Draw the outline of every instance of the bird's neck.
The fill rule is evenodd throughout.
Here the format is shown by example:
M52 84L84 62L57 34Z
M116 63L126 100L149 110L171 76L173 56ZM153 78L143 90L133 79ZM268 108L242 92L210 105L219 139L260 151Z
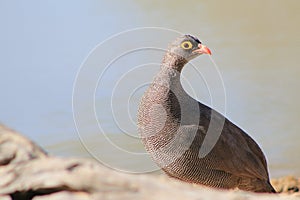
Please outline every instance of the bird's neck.
M180 80L181 72L184 66L187 62L187 60L175 54L168 52L164 57L161 65L161 69L159 73L157 75L154 80L154 84L157 86L156 89L159 90L158 92L162 94L164 93L168 93L169 95L170 91L171 91L175 93L179 96L185 96L187 95L182 86Z
M172 69L178 71L178 73L182 73L181 72L184 66L188 61L184 58L176 54L169 52L167 52L163 58L161 67L164 68L168 69Z

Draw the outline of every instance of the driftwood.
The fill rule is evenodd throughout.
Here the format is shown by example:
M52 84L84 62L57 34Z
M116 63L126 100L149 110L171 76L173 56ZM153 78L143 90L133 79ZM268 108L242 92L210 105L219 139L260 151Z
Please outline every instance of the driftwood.
M178 200L185 199L194 200L217 199L251 199L255 200L260 199L264 200L271 199L300 199L296 194L257 194L234 190L228 191L223 191L189 184L177 181L163 176L139 175L135 175L118 172L105 167L93 160L73 158L59 158L47 155L45 151L29 140L17 133L5 127L0 125L0 199L9 199L60 200L74 199L74 200L97 199L167 199Z

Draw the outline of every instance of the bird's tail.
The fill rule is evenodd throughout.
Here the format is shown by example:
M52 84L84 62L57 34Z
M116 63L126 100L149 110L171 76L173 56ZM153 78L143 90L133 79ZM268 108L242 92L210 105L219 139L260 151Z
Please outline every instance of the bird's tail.
M238 187L239 189L249 191L260 193L276 193L276 191L273 187L269 181L269 180L253 179L249 179L247 180L243 180Z

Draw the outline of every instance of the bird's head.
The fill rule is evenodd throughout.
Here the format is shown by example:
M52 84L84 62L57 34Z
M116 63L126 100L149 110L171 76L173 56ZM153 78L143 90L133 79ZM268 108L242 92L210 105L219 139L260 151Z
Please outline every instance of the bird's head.
M204 45L195 37L190 35L184 35L178 38L173 42L171 44L169 47L169 52L170 52L186 59L186 61L190 61L191 60L199 55L203 54L207 54L211 55L211 51Z

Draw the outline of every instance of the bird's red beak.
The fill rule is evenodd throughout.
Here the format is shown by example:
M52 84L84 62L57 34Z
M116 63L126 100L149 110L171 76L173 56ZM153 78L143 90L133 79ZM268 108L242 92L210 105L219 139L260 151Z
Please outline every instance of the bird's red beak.
M204 45L200 44L199 43L198 47L199 48L193 51L196 52L200 54L207 54L211 55L211 52L209 48Z

